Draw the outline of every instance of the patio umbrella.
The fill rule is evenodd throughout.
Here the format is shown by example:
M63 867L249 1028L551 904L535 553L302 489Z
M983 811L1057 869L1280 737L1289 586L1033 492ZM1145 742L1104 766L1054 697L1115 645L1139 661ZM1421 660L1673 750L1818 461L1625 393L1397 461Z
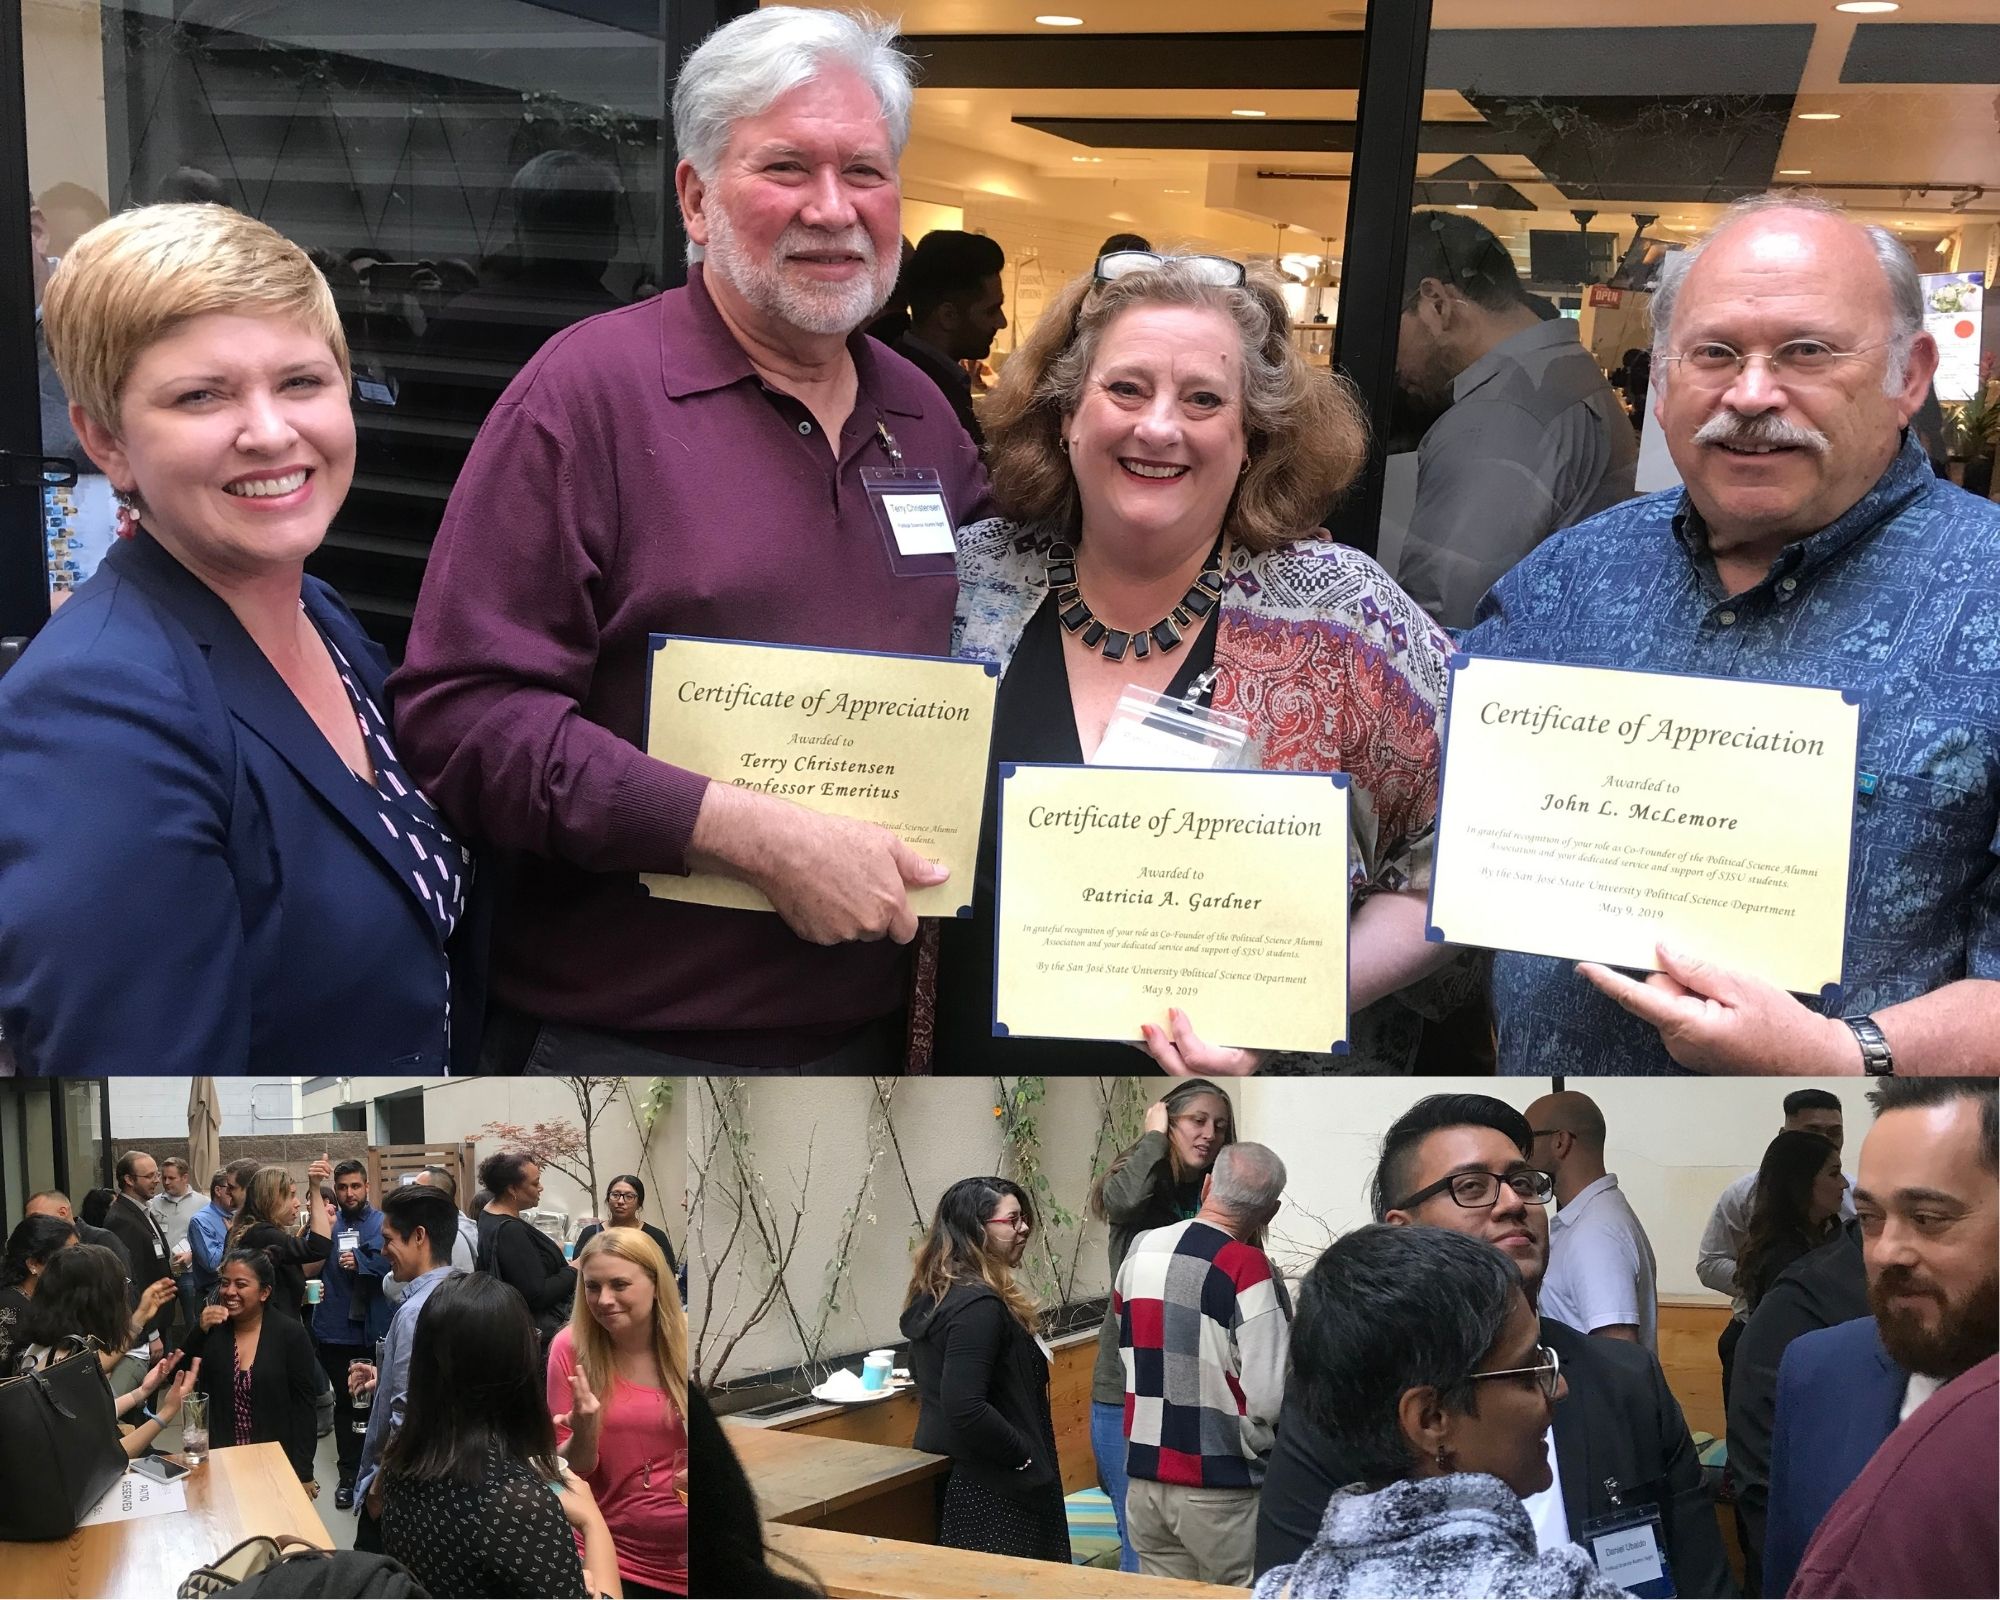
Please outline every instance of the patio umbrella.
M212 1175L221 1164L220 1145L221 1111L216 1081L212 1076L191 1078L187 1109L190 1181L197 1191L205 1192Z

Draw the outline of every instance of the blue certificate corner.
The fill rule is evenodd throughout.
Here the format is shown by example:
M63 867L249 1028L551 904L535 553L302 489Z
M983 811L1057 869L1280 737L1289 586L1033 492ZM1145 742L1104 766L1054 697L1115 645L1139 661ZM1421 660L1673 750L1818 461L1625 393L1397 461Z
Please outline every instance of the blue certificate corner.
M1830 983L1822 987L1819 996L1822 1004L1830 1008L1839 1007L1843 996L1843 989L1839 983ZM1830 1009L1827 1014L1831 1015L1836 1014Z
M1473 658L1462 651L1453 651L1447 658L1448 669L1455 671L1463 670L1471 664Z
M992 1026L992 1036L998 1038L1005 1038L1010 1036L1010 1031L1006 1024L996 1019Z
M998 778L1003 781L1014 776L1017 770L1017 764L1002 762L998 768Z
M656 654L672 641L675 636L661 633L648 634L648 644L649 654Z
M1344 1039L1333 1041L1328 1053L1335 1056L1346 1056L1350 1050L1349 1042Z
M1843 702L1858 707L1863 704L1863 697L1860 691L1849 688L1845 688L1840 691Z
M959 907L953 915L957 918L969 918L973 915L974 909L972 905L967 904Z
M1427 943L1444 943L1448 942L1443 930L1439 927L1427 923L1424 936Z
M999 663L991 661L981 662L982 669L984 674L995 679L999 678L1001 669Z
M1328 779L1336 788L1345 790L1351 786L1351 775L1344 773L1327 774Z

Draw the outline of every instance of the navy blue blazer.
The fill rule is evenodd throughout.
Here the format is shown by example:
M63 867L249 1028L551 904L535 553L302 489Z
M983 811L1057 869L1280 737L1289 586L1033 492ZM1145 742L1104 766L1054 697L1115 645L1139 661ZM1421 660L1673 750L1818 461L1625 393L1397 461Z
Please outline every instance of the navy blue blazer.
M477 1037L478 919L463 917L448 959L430 916L391 856L372 789L356 779L222 600L145 533L117 545L0 682L0 1021L22 1072L45 1075L443 1073L447 1068L447 991L457 977L452 1046L464 1062ZM328 586L307 577L303 603L387 714L387 658Z
M1762 1564L1764 1595L1786 1595L1809 1541L1830 1508L1853 1483L1897 1425L1908 1379L1883 1346L1872 1315L1802 1334L1788 1346L1779 1367L1768 1506Z

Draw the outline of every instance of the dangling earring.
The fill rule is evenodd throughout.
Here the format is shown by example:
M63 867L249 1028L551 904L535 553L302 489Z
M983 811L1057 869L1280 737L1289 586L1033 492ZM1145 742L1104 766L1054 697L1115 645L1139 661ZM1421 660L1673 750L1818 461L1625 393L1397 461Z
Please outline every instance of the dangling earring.
M1245 475L1249 469L1250 461L1247 455L1239 465L1239 476Z
M115 488L113 492L117 511L117 537L130 538L142 527L143 509L135 489Z
M1449 1453L1444 1445L1440 1444L1436 1452L1436 1464L1441 1473L1449 1474L1452 1470Z
M1069 452L1070 444L1066 436L1059 433L1058 438L1058 446L1061 451L1066 454Z

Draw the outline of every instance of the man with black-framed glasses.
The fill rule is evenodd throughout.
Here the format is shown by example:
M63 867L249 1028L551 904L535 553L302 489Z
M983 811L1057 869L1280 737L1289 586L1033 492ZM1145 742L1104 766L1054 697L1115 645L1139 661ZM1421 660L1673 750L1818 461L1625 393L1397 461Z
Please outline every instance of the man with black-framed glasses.
M1585 1527L1641 1506L1660 1511L1662 1559L1682 1597L1735 1594L1714 1510L1683 1414L1655 1357L1635 1344L1587 1336L1545 1315L1541 1317L1541 1344L1553 1353L1568 1386L1546 1441L1554 1469L1550 1488L1523 1501L1542 1549L1585 1541ZM1484 1094L1438 1094L1421 1100L1388 1128L1371 1188L1374 1219L1394 1225L1440 1227L1487 1242L1514 1262L1531 1303L1540 1296L1548 1255L1548 1208L1555 1194L1553 1177L1531 1161L1532 1137L1526 1117L1504 1102ZM1294 1561L1315 1536L1330 1495L1350 1479L1345 1447L1306 1418L1289 1385L1260 1503L1256 1571Z

